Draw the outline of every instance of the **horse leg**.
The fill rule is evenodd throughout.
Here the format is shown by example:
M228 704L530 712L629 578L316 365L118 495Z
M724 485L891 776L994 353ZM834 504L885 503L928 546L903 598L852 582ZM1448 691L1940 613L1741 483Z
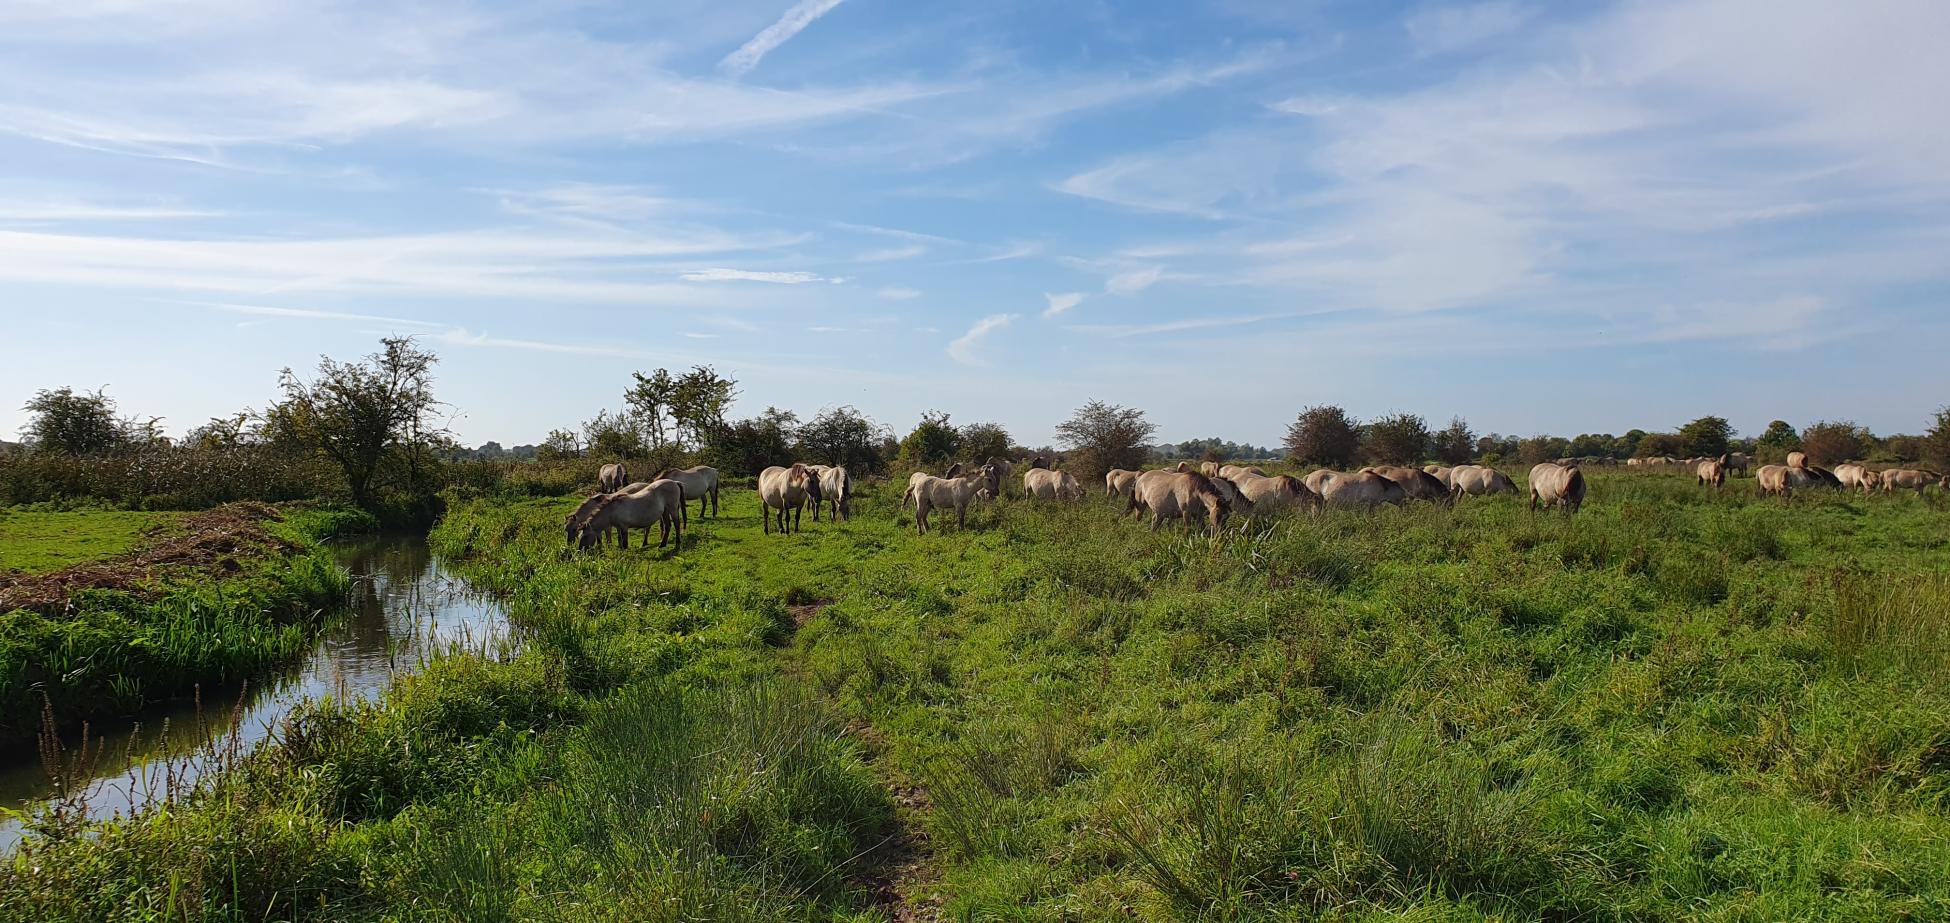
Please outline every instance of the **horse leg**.
M769 507L763 507L762 512L764 523L765 534L769 535L771 528L771 518L772 512Z

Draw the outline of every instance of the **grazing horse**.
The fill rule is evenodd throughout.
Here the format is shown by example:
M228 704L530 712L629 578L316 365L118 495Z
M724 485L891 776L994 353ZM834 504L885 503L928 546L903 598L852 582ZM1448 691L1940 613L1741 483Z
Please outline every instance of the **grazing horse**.
M1445 490L1453 492L1452 474L1458 468L1447 466L1432 464L1424 466L1422 470L1435 478L1444 486Z
M1309 474L1303 484L1321 496L1324 505L1338 507L1359 507L1373 509L1385 504L1404 506L1408 497L1400 484L1371 470L1349 473L1321 469Z
M591 513L610 495L606 492L590 495L568 516L565 523L566 543L571 546L575 545L583 524Z
M707 501L712 515L717 516L719 512L720 479L718 470L709 466L700 465L684 469L668 468L659 474L658 478L676 481L683 486L685 501L698 500L700 517L704 515ZM684 515L688 517L687 507Z
M1736 475L1746 475L1750 469L1750 458L1744 453L1728 453L1724 457L1724 466L1729 476Z
M1294 507L1316 510L1322 506L1322 498L1298 479L1290 476L1257 476L1246 474L1232 480L1238 491L1250 505L1249 514Z
M1794 451L1787 454L1786 467L1793 468L1803 468L1807 467L1806 454L1800 451Z
M648 546L648 531L652 525L660 527L660 549L669 541L674 529L678 550L682 544L682 487L671 480L659 480L634 493L619 492L605 495L578 527L579 545L584 549L600 546L604 533L615 530L619 548L628 549L628 531L633 528L645 529L644 546Z
M1433 475L1421 469L1408 466L1387 465L1366 469L1399 484L1407 498L1439 503L1448 503L1453 501L1449 487Z
M1716 488L1723 487L1726 479L1726 472L1727 456L1723 455L1717 458L1704 459L1698 462L1695 468L1697 485L1709 485Z
M1833 473L1844 488L1857 489L1866 494L1880 487L1881 478L1878 473L1858 464L1843 464L1837 466Z
M1151 513L1151 529L1158 529L1165 519L1182 518L1188 527L1193 526L1195 514L1206 517L1208 534L1216 535L1222 530L1231 505L1211 479L1199 472L1185 471L1147 471L1138 476L1127 510L1136 516L1147 510Z
M1130 497L1140 472L1123 469L1111 469L1105 476L1105 488L1107 497L1114 498L1121 496Z
M1890 469L1880 473L1881 490L1886 493L1901 489L1915 489L1920 497L1924 495L1925 489L1933 485L1942 490L1950 490L1950 477L1935 471L1918 469Z
M850 476L844 466L811 465L819 480L822 502L831 504L830 518L835 522L850 518ZM814 503L815 522L820 518L820 504Z
M1220 467L1218 471L1218 476L1235 481L1244 476L1248 475L1262 477L1268 476L1263 470L1255 466L1243 466L1227 464Z
M916 501L916 525L919 533L927 534L929 513L938 508L951 508L955 511L957 528L965 528L966 511L970 502L989 489L988 485L996 475L993 466L985 465L968 473L950 477L935 477L922 474L918 481L911 481L910 490Z
M1221 466L1217 462L1209 461L1202 461L1199 466L1200 472L1209 478L1217 477L1221 476Z
M629 473L625 465L618 463L603 464L599 470L599 486L602 492L611 493L621 490L630 479Z
M803 509L809 501L816 506L822 498L820 480L805 464L796 463L789 468L771 465L759 474L757 484L765 515L764 532L770 534L775 514L782 535L798 530Z
M1529 477L1531 509L1534 513L1540 504L1561 509L1567 515L1575 514L1581 505L1587 491L1586 482L1576 465L1567 466L1545 461L1533 467Z
M1074 477L1067 472L1044 468L1031 468L1025 471L1023 482L1025 495L1037 499L1066 500L1082 498L1082 490Z
M1451 494L1459 499L1462 495L1485 496L1505 493L1516 495L1518 491L1512 480L1501 472L1487 466L1465 465L1450 469Z

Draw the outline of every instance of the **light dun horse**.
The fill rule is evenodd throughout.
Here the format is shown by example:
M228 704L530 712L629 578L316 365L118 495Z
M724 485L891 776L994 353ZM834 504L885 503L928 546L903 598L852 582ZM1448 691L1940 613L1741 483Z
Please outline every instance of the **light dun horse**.
M621 490L629 481L629 473L625 465L618 463L603 464L599 470L599 487L603 493L611 493Z
M1695 469L1697 485L1707 485L1717 488L1724 486L1726 478L1726 469L1728 456L1724 455L1717 458L1705 459L1697 463Z
M1125 469L1111 469L1105 476L1105 484L1106 496L1110 498L1127 497L1132 495L1139 472Z
M1252 514L1296 507L1311 510L1318 510L1322 504L1322 499L1297 478L1285 475L1277 476L1254 475L1249 472L1256 469L1243 469L1244 473L1231 481L1248 503Z
M1194 516L1206 517L1208 534L1217 535L1223 528L1225 520L1230 511L1230 504L1211 479L1199 472L1183 471L1146 471L1138 476L1127 510L1137 517L1147 510L1151 513L1151 529L1158 529L1165 519L1183 518L1188 528L1194 525Z
M647 548L650 526L660 527L659 548L663 547L675 535L677 547L681 552L683 524L682 486L673 481L659 479L634 492L617 492L600 497L575 529L579 546L585 549L600 546L605 533L614 529L620 549L628 549L628 530L641 527L644 531L643 545Z
M1901 489L1915 489L1920 497L1924 495L1925 489L1933 485L1942 490L1950 490L1950 477L1935 471L1916 469L1891 469L1880 473L1881 489L1886 493Z
M700 517L704 516L707 500L713 517L718 515L720 477L717 470L709 466L700 465L684 469L667 468L657 478L676 481L683 486L685 501L695 500L699 502Z
M830 520L839 521L850 518L851 483L849 474L843 466L809 465L819 479L822 503L831 503ZM814 503L814 521L819 521L821 503Z
M1067 472L1044 468L1031 468L1025 471L1023 481L1025 495L1034 499L1065 500L1080 499L1084 492L1074 477Z
M1319 495L1327 507L1357 507L1373 509L1385 504L1404 506L1408 496L1399 483L1371 471L1347 473L1321 469L1310 473L1303 482L1305 486Z
M938 508L954 509L957 528L965 528L966 513L969 503L979 495L990 491L990 483L998 476L993 465L985 465L967 473L949 477L936 477L919 473L910 479L909 493L916 502L916 525L919 533L927 534L929 513ZM950 470L959 473L960 465Z
M803 508L809 501L817 506L821 499L821 488L819 478L803 464L796 463L789 468L772 465L760 473L757 483L759 495L765 507L764 532L770 535L775 515L781 534L787 534L798 529Z
M1540 503L1547 508L1556 507L1568 515L1576 513L1586 494L1586 483L1581 471L1574 465L1567 466L1545 461L1533 467L1529 479L1531 503L1531 511L1535 511Z
M1836 467L1833 472L1843 488L1857 489L1866 494L1880 487L1881 479L1879 473L1858 464L1841 464Z
M1476 496L1486 496L1504 493L1515 495L1519 493L1513 481L1506 475L1491 467L1475 465L1464 465L1450 469L1451 494L1457 498L1465 495Z

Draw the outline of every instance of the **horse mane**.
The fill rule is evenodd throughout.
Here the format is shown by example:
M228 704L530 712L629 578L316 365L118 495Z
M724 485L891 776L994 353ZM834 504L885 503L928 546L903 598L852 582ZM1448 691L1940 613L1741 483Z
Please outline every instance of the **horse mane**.
M947 469L942 476L944 478L954 478L960 476L963 466L962 462L955 462Z

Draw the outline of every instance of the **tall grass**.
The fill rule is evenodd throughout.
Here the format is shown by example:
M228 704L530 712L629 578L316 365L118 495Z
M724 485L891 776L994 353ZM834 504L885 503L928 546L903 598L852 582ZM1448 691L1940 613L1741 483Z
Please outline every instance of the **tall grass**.
M1113 920L1412 919L1938 919L1950 915L1950 686L1938 676L1943 582L1899 576L1950 568L1950 523L1911 498L1811 495L1782 503L1664 478L1594 473L1592 498L1575 518L1532 513L1512 499L1251 521L1217 538L1134 526L1107 503L984 505L964 531L918 536L892 490L865 493L851 522L766 537L750 494L727 493L724 519L700 525L682 551L568 552L558 530L573 499L458 503L433 537L440 551L505 600L529 641L513 659L445 661L363 711L323 709L302 738L233 777L275 801L283 832L195 803L177 811L169 851L196 845L246 873L254 887L228 898L214 874L186 881L201 915L501 919L710 918L863 918L852 878L893 829L876 776L925 794L912 809L948 918ZM113 908L164 904L165 863L121 859L111 886L93 850L139 826L64 842L0 894L114 893ZM841 727L872 726L872 772ZM252 835L277 849L239 851Z

